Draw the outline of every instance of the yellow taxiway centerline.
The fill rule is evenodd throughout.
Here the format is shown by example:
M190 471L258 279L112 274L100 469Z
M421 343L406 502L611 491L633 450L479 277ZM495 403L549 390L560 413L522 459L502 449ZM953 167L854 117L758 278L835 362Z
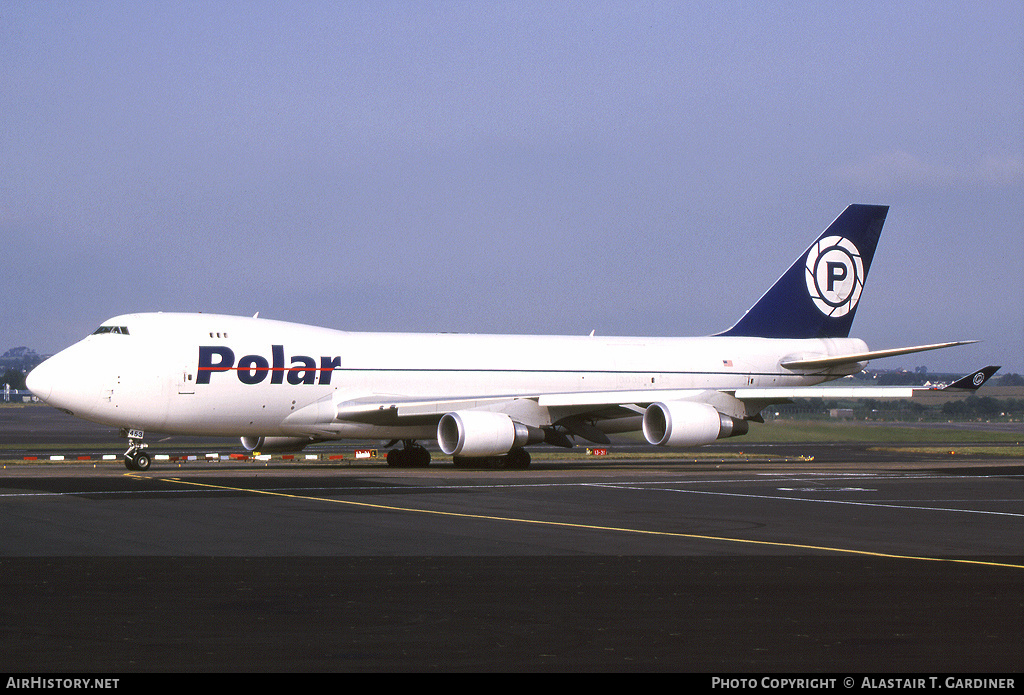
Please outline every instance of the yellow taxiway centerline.
M1024 569L1024 565L963 559L902 555L836 547L704 535L577 523L467 513L414 508L296 494L239 487L235 487L190 481L174 478L161 478L129 473L126 476L197 487L313 501L387 511L471 519L621 533L745 544L839 553L883 558L991 566Z

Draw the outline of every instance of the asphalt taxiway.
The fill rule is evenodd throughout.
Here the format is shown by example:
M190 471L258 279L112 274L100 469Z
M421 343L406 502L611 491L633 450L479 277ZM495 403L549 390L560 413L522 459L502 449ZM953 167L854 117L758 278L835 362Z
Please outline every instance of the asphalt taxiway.
M0 476L0 668L8 672L445 671L930 672L1020 672L1023 666L1024 462L1015 458L947 457L793 445L814 460L787 455L692 463L682 459L538 460L529 471L472 471L441 464L424 470L398 470L378 464L247 466L228 461L128 472L119 463L8 466Z

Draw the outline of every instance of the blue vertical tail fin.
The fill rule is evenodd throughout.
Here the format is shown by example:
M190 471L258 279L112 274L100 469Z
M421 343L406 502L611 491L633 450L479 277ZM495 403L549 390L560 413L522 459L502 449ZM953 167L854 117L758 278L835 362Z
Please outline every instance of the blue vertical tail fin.
M823 338L848 337L855 313L888 209L884 206L855 204L848 206L786 272L734 326L718 335L779 338Z

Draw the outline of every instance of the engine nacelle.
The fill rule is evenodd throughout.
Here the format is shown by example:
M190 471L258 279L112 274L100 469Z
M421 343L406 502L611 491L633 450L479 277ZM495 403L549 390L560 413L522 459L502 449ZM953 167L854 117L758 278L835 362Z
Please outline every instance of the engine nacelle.
M296 452L300 451L313 442L309 437L264 437L241 437L242 446L249 451L257 451L262 453L277 452Z
M689 401L655 402L647 408L643 417L642 428L645 437L650 444L665 446L698 446L708 444L722 438L746 434L750 425L745 421L721 413L708 404Z
M544 441L544 433L541 429L525 425L514 421L506 414L486 411L457 411L445 414L439 422L437 430L437 440L442 452L447 455L476 457L493 456L504 454L515 448Z

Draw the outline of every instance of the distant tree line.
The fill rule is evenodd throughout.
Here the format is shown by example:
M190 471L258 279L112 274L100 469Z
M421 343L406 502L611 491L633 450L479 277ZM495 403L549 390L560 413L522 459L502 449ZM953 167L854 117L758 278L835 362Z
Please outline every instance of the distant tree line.
M1005 387L1017 387L1024 386L1024 376L1016 373L1009 373L994 381L994 384Z
M851 412L854 419L862 420L918 421L973 420L1024 420L1024 398L1000 398L973 395L965 398L952 399L940 405L928 405L908 399L877 400L873 399L824 401L809 399L795 399L789 404L772 406L765 411L766 415L777 413L779 417L831 417L833 411L840 410Z
M17 347L9 350L0 356L0 387L7 383L11 389L25 390L25 375L33 368L43 361L44 357L39 355L32 349L25 347Z
M1024 414L1024 399L999 399L989 396L972 396L965 399L952 400L943 404L940 409L943 414L954 419L976 418L995 419L1004 417L1018 419Z
M25 373L19 370L6 370L0 380L0 388L4 384L9 385L11 389L18 390L26 390L25 379Z

